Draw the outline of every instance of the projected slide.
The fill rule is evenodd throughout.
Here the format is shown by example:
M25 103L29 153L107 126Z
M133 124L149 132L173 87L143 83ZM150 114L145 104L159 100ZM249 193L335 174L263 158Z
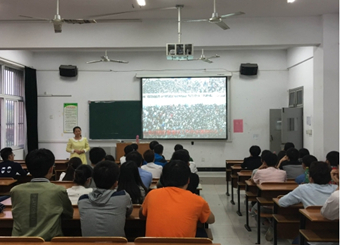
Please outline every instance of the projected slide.
M142 78L142 103L143 109L142 116L143 138L148 139L227 139L227 102L226 77L200 77L198 78Z

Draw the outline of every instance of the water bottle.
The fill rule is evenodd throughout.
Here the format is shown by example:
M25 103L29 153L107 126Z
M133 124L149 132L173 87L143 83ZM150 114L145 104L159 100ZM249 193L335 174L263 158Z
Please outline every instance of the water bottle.
M136 135L136 143L139 144L139 135Z

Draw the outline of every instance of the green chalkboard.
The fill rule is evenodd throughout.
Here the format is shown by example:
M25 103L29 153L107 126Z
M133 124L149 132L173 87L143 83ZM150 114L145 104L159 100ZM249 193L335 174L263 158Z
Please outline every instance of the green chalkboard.
M141 118L141 109L142 111L141 101L94 101L89 103L89 127L90 139L135 139L137 134L141 137L142 133Z

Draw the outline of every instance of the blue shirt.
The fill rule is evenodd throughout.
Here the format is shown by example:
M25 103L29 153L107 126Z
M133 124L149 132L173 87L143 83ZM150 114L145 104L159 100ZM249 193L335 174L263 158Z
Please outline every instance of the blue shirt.
M150 186L152 181L152 173L148 172L149 171L144 170L139 167L140 168L138 168L141 179L144 185L148 190Z
M304 173L295 178L295 182L299 184L305 183L304 182L305 178L305 174Z
M156 153L154 153L154 163L163 167L164 167L167 162L162 155L160 155Z

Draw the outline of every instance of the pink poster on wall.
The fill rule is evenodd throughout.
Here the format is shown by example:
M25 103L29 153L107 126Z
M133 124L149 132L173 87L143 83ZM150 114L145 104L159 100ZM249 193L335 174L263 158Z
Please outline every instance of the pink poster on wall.
M233 120L233 125L234 133L243 133L243 119L237 119Z

